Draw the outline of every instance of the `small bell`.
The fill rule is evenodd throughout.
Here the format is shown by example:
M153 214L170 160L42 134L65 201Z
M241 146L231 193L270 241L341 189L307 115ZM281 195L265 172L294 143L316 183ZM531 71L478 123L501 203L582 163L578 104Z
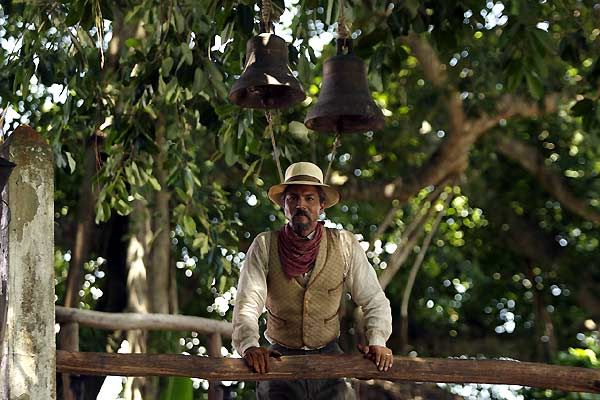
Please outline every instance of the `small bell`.
M280 37L270 33L262 33L248 40L246 51L246 63L243 73L233 86L229 94L230 101L243 108L250 108L273 109L290 107L304 100L306 96L299 82L294 76L288 64L288 49L284 40Z
M0 157L0 196L8 181L8 179L12 171L16 165L16 164L13 163L2 157Z
M330 58L323 65L323 81L320 95L316 104L308 113L304 123L309 129L320 132L348 133L381 130L384 126L384 116L371 97L368 86L366 64L352 52L350 39L337 39L337 55ZM343 45L348 47L348 54L343 54Z

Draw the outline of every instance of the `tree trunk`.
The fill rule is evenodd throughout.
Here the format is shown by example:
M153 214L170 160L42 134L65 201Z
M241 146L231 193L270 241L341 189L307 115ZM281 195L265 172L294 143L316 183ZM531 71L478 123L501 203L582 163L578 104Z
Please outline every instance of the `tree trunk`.
M150 308L153 313L161 313L166 314L175 311L169 301L170 297L171 276L170 271L170 226L169 193L166 188L168 174L166 164L167 155L166 126L164 116L160 115L156 123L156 142L159 152L156 156L154 174L161 186L160 190L155 193L153 216L153 237L151 253L151 261L149 265L148 284L150 299Z
M536 330L536 342L538 345L538 358L540 361L549 362L553 359L557 351L556 344L556 339L554 333L554 327L549 313L542 298L540 291L535 286L535 277L533 273L533 268L531 265L528 270L528 277L535 287L531 289L533 293Z
M167 125L163 114L159 114L155 126L156 144L159 150L155 158L154 175L162 188L155 192L154 199L150 212L152 216L152 243L150 247L150 257L147 270L147 278L150 312L168 314L177 312L175 302L171 299L176 297L176 287L174 279L174 271L171 273L170 256L171 247L170 230L170 211L169 204L170 194L167 189L168 170L166 164L168 149L166 134ZM160 382L154 377L148 384L148 398L158 398ZM159 348L152 348L153 351L165 351Z
M130 236L127 257L127 308L129 312L144 314L148 313L148 291L146 267L147 251L150 238L150 222L149 213L144 203L139 200L134 204L134 208L130 216ZM142 400L146 391L145 387L146 379L142 377L129 377L126 382L124 390L124 399L129 400ZM142 330L129 330L126 335L132 353L147 353L147 333Z

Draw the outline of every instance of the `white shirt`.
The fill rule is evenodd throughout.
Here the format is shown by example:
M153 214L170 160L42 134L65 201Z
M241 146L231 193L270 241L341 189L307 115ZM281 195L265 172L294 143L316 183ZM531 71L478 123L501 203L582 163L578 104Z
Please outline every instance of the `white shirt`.
M384 346L392 331L392 321L390 304L379 284L375 271L369 262L364 251L352 233L342 229L340 236L345 264L345 291L349 292L356 304L362 307L365 323L365 332L369 345L377 345ZM232 342L239 354L243 355L247 348L259 345L259 330L258 319L263 312L267 294L267 279L269 254L268 232L263 232L256 237L248 250L245 261L240 273L233 316L233 327Z

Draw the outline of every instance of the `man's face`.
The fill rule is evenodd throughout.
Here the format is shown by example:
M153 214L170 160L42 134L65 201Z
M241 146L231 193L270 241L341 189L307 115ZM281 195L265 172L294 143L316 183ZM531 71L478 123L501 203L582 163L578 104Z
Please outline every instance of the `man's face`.
M318 217L323 211L324 203L321 203L318 192L316 187L312 185L292 185L288 186L283 199L284 212L286 217L291 223L293 229L299 236L306 236L312 232L316 227L318 221Z

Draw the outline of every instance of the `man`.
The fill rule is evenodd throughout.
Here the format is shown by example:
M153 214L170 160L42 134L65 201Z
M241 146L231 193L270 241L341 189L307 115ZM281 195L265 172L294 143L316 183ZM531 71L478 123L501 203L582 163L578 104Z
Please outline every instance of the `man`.
M288 222L280 231L260 233L249 248L240 276L233 318L233 344L250 368L259 373L268 372L271 357L278 357L282 355L337 354L342 352L337 342L340 332L339 312L344 289L348 290L354 300L364 311L366 336L369 343L358 347L382 371L388 370L393 364L392 351L384 345L391 334L391 311L389 303L365 254L353 234L347 231L324 228L318 217L327 208L336 204L340 197L337 191L323 182L323 173L315 164L301 161L291 165L286 171L284 183L270 187L268 194L271 201L282 206ZM258 384L257 399L352 399L353 394L343 380L263 381ZM271 344L270 350L259 346L259 334L258 319L265 306L268 314L265 336Z

